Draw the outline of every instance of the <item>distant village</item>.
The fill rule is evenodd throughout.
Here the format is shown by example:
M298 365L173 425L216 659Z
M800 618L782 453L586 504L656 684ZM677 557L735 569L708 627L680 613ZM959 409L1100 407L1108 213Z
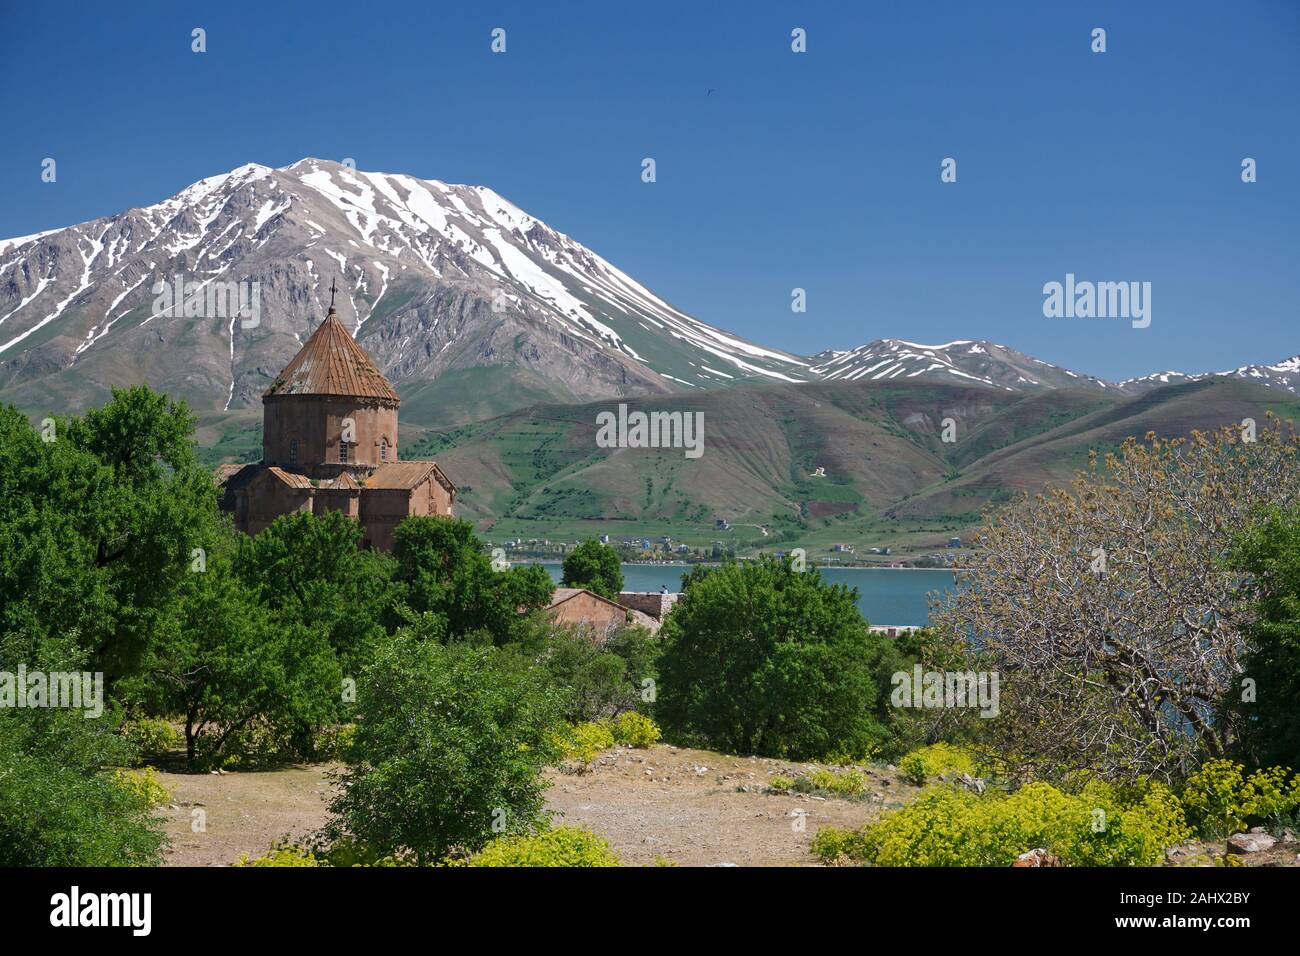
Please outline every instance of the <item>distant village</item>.
M670 535L650 536L613 536L602 532L596 539L616 549L625 564L647 564L712 563L729 560L754 560L764 555L784 558L791 552L784 548L738 548L734 543L717 538L705 545L685 543ZM807 557L818 565L846 567L944 568L959 565L963 556L971 552L959 536L948 538L943 550L918 554L896 555L890 546L872 546L861 548L851 543L835 543L824 549L808 550ZM542 538L511 538L500 542L489 540L488 547L502 547L511 560L560 561L580 544L579 540L565 541ZM715 521L715 531L729 532L731 525L721 517Z

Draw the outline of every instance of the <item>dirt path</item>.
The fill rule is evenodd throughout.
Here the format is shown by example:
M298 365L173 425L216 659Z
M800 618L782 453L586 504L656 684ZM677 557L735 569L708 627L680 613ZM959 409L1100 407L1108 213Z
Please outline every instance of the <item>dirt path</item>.
M614 749L597 758L588 772L580 775L548 771L547 809L557 812L557 822L583 826L605 837L626 865L647 865L659 858L681 865L815 865L808 844L821 826L857 827L877 816L881 808L909 799L917 791L892 773L873 771L871 791L881 796L867 802L759 793L775 773L791 775L800 768L783 761L738 757L661 745L644 750ZM326 764L269 771L198 775L161 773L161 780L174 791L174 802L163 811L172 845L166 857L166 866L231 866L242 854L261 855L281 838L301 839L325 824L331 789ZM193 811L204 811L205 831L192 831Z

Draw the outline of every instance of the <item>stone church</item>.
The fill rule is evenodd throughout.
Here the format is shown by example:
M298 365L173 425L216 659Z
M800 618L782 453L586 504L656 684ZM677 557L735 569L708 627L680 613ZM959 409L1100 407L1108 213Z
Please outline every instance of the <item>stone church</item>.
M401 461L398 452L398 394L350 334L331 304L327 317L264 394L263 452L261 464L223 465L216 472L224 509L233 512L237 528L254 536L280 515L304 511L319 514L338 510L362 523L365 547L390 551L395 525L410 515L451 515L457 489L433 461Z

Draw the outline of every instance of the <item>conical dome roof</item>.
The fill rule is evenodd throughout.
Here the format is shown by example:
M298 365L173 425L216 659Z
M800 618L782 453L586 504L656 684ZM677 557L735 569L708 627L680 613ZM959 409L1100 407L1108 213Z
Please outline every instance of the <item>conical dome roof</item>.
M325 321L318 327L294 358L289 362L264 394L264 399L272 396L309 395L357 397L399 404L400 400L392 386L354 339L331 306Z

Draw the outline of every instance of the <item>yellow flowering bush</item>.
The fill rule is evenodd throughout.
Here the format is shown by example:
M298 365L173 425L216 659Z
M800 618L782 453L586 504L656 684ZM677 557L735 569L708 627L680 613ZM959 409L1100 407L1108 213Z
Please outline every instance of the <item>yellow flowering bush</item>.
M640 748L648 748L661 738L661 729L654 720L634 711L627 711L607 721L615 743Z
M1293 776L1288 768L1276 767L1260 769L1247 776L1241 764L1227 759L1216 759L1205 762L1185 783L1181 798L1189 819L1201 834L1210 838L1217 838L1246 829L1250 820L1266 820L1275 816L1293 814L1300 808L1300 776Z
M854 861L886 866L1005 866L1030 849L1043 847L1070 865L1154 865L1162 860L1164 849L1191 835L1178 801L1168 789L1152 783L1134 803L1118 803L1113 791L1067 794L1046 783L1032 783L1011 794L993 793L978 795L960 788L934 787L924 790L917 800L855 833L822 829L817 835L812 848L827 863Z
M943 742L916 749L901 758L898 764L900 772L912 783L921 786L932 776L948 773L964 773L976 775L977 763L975 757L969 750Z
M469 865L477 867L615 867L620 862L606 840L584 829L561 826L534 834L502 837L495 839L469 860Z
M169 803L173 796L173 791L160 781L158 772L152 766L141 770L120 769L116 773L116 780L120 786L138 797L149 807L157 807Z

